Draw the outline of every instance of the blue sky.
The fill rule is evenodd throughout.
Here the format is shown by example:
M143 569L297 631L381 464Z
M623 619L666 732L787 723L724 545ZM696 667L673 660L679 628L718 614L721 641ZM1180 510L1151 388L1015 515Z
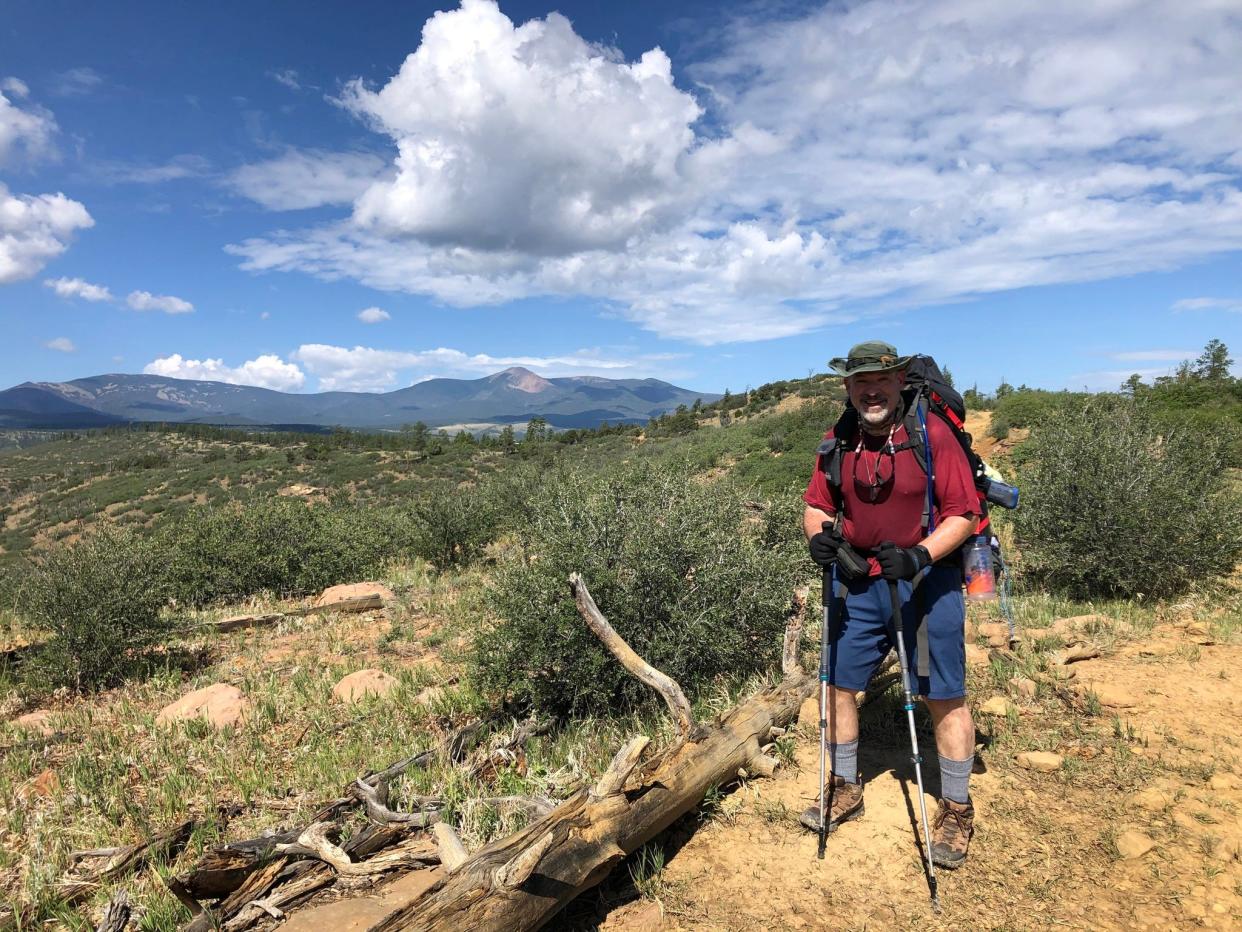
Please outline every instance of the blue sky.
M390 390L433 376L475 377L518 363L546 375L654 376L711 392L805 374L864 338L936 354L964 383L1111 388L1132 372L1158 376L1217 336L1242 355L1242 17L1219 3L938 1L828 4L462 3L299 2L183 4L7 0L0 44L0 383L67 379L114 370L219 379L293 390Z

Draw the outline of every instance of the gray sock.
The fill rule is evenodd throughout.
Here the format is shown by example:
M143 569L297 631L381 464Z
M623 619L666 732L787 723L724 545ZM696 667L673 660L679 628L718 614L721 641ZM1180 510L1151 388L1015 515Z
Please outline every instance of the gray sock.
M973 768L974 754L964 760L953 760L938 754L940 768L942 797L960 804L965 804L969 802L969 780Z
M831 772L842 777L847 782L857 784L859 780L857 761L858 745L858 739L848 742L830 744Z

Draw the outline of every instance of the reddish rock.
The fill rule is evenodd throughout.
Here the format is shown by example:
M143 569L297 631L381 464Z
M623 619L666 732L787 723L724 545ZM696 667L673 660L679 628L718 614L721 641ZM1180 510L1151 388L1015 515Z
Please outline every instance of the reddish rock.
M332 688L333 695L338 699L345 702L357 702L369 696L385 696L400 682L396 678L378 669L362 669L344 677Z
M12 724L18 728L44 736L52 735L55 730L51 724L52 712L45 710L36 710L16 718Z
M329 609L341 611L359 611L382 607L384 603L393 599L394 595L391 590L379 583L373 582L362 582L334 586L324 590L313 603L313 607L319 609Z
M220 682L189 693L165 707L156 718L156 724L166 724L177 721L205 718L214 728L221 729L239 724L249 712L250 703L236 687Z

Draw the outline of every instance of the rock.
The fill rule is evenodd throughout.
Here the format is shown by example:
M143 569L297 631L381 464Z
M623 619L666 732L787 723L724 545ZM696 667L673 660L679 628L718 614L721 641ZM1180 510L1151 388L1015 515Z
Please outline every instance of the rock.
M819 696L817 694L806 698L800 707L798 715L798 722L800 726L812 729L818 729L819 715Z
M1007 716L1012 712L1016 712L1016 708L1009 700L1002 696L993 696L981 705L977 710L982 714L998 716Z
M345 611L363 611L382 607L385 602L395 599L391 590L379 583L374 581L334 586L324 590L313 603L313 608L320 610Z
M1018 676L1014 676L1010 681L1017 692L1025 698L1032 699L1036 697L1038 687L1035 681L1026 677Z
M1242 788L1242 783L1237 776L1231 773L1222 772L1214 775L1210 778L1208 786L1212 789L1218 791L1234 790Z
M1108 708L1118 709L1131 708L1139 704L1139 700L1122 688L1104 683L1087 683L1077 688L1083 693L1094 693L1101 705Z
M332 692L337 699L345 702L354 703L371 696L385 696L398 684L398 680L383 671L375 669L362 669L344 677L333 687Z
M1091 645L1077 645L1059 653L1056 658L1056 662L1062 665L1065 665L1098 657L1100 656L1100 651L1098 647Z
M1216 858L1227 862L1235 860L1242 860L1242 831L1221 838L1214 852Z
M1006 624L1001 622L989 622L979 625L978 629L980 635L989 639L996 636L1003 636L1007 642L1008 634L1008 628Z
M215 728L221 729L239 724L249 712L250 703L236 687L221 682L191 692L165 707L157 716L156 723L160 724L204 718Z
M986 665L990 660L988 652L968 642L965 647L966 657L966 663L969 665Z
M1068 633L1080 628L1084 628L1092 624L1107 625L1113 620L1103 614L1086 614L1082 615L1062 618L1053 621L1050 627L1054 633Z
M1155 848L1155 842L1148 836L1136 830L1128 830L1117 837L1117 848L1122 858L1128 860L1140 858Z
M38 798L47 798L59 791L61 783L57 774L53 769L46 769L35 777L23 784L17 791L18 798L23 801Z
M1003 634L1001 635L992 635L987 638L987 643L990 648L998 649L1007 647L1009 643L1007 634Z
M1207 646L1215 644L1216 640L1209 630L1208 626L1200 622L1193 622L1186 625L1185 630L1186 635L1195 643L1202 646Z
M46 710L37 710L18 717L12 723L15 727L47 737L55 732L51 722L53 712Z
M1059 770L1063 762L1063 756L1052 752L1038 751L1020 752L1016 757L1017 764L1022 767L1040 772L1053 772Z
M1057 633L1050 628L1046 627L1037 627L1035 628L1028 628L1022 629L1021 633L1024 639L1029 642L1045 639L1053 636Z
M1131 805L1136 808L1151 812L1161 812L1173 803L1172 794L1157 788L1149 788L1132 795L1130 799Z
M440 686L432 686L424 689L419 693L415 700L416 704L429 707L441 701L447 692L445 688Z

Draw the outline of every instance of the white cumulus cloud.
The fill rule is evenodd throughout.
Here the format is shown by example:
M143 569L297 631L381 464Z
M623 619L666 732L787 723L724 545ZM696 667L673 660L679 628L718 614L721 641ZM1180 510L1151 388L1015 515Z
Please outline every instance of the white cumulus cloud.
M189 313L194 310L193 304L178 297L167 295L155 295L148 291L136 290L127 295L126 303L131 309L139 311L158 311L172 315Z
M0 181L0 285L33 277L50 261L66 251L75 231L93 226L94 222L84 206L60 193L36 195L10 194L9 189Z
M233 384L255 386L288 392L300 390L305 382L305 375L297 365L284 361L274 354L265 354L234 367L227 366L222 359L187 359L175 353L168 356L155 359L144 367L144 373L174 378L223 382Z
M246 269L296 271L432 296L453 305L499 303L534 295L589 296L661 335L705 344L783 336L867 314L1037 285L1086 281L1181 266L1242 247L1242 94L1237 93L1242 30L1232 6L1211 0L1058 0L1036 6L976 0L884 0L824 6L787 19L733 18L702 46L716 51L685 66L698 96L676 87L666 54L655 48L634 61L583 40L559 14L516 25L488 0L466 0L458 10L434 15L398 73L378 90L350 83L341 101L396 147L395 175L372 183L340 221L233 244Z
M62 277L43 281L45 286L52 289L57 295L63 298L77 298L91 302L110 301L114 298L109 289L105 286L90 283L80 278Z
M31 160L54 154L53 138L57 130L57 125L51 113L37 106L19 107L15 101L26 98L29 92L25 84L16 78L6 78L0 85L0 166L15 160L19 153Z
M357 319L362 322L368 324L374 324L386 321L391 319L391 315L386 311L377 307L368 307L358 312Z
M386 164L380 157L366 153L348 152L335 153L312 150L290 150L279 157L262 162L245 165L231 173L225 181L231 190L271 210L296 210L331 205L349 205L369 188L385 170Z
M59 337L48 341L44 344L46 348L65 353L71 353L75 352L77 348L73 342L68 337Z
M349 84L341 102L391 138L398 149L396 178L375 183L355 204L355 219L361 227L436 243L559 255L590 248L619 248L632 236L659 224L663 209L681 193L679 162L695 140L691 125L702 113L694 98L674 86L669 58L657 48L630 64L612 50L584 41L560 13L517 26L490 0L464 0L457 11L435 13L424 26L421 43L385 87L372 92L360 80Z

